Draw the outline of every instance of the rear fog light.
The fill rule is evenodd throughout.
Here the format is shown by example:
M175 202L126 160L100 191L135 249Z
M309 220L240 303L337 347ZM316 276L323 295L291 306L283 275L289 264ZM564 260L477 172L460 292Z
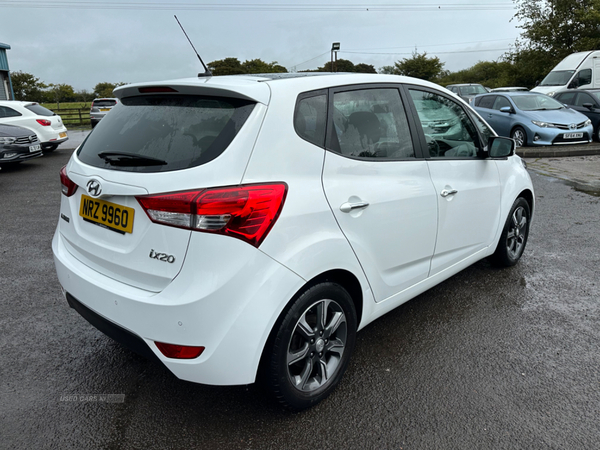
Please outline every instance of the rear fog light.
M205 348L206 347L200 346L186 346L156 342L154 342L163 355L169 358L178 359L192 359L196 358L201 355Z

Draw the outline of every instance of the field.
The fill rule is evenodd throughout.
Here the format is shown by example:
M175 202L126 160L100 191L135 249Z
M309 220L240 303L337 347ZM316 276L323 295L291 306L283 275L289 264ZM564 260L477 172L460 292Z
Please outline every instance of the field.
M71 129L84 128L90 128L90 122L89 113L91 105L91 102L66 102L59 105L55 103L42 103L41 105L59 115L66 127Z

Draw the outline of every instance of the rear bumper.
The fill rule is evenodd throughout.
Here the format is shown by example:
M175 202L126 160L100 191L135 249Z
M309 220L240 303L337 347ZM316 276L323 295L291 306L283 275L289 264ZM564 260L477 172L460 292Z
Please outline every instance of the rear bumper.
M70 307L74 309L92 325L109 337L122 344L131 350L138 354L156 362L160 362L156 355L144 341L136 335L103 317L87 307L76 299L70 294L66 292L66 299Z
M133 287L105 276L81 263L68 252L57 229L52 244L57 275L71 306L101 331L139 353L161 362L178 378L203 384L226 385L248 384L254 382L263 348L275 321L287 303L306 281L253 247L241 241L221 236L208 236L222 241L223 255L215 255L201 268L202 260L185 264L180 274L161 292L155 293ZM156 347L155 342L205 347L205 351L196 359L186 360L166 358ZM230 268L225 279L222 273L211 273L215 265L214 258L227 257ZM202 252L191 239L190 252Z

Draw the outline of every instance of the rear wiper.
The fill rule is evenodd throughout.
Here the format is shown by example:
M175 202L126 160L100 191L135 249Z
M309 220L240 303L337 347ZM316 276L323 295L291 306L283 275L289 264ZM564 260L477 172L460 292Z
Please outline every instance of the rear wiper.
M121 152L102 152L97 155L108 163L115 166L132 166L130 167L141 166L164 165L169 164L165 161L160 159L131 153Z

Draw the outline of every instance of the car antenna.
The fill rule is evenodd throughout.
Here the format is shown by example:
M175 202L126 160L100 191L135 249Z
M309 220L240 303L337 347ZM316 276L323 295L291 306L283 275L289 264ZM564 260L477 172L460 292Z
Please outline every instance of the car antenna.
M210 70L205 64L188 36L176 15L174 15L175 18L189 42L197 56L205 70L204 74L199 72L198 77L209 77L213 76L212 72Z

